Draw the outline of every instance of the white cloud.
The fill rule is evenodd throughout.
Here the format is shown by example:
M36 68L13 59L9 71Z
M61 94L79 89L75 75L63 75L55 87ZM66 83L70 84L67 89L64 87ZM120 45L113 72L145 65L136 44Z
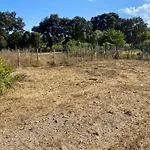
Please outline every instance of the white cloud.
M89 0L89 2L96 2L96 0Z
M146 4L141 5L143 6L135 7L131 7L123 9L120 9L119 11L135 17L141 16L139 17L143 18L144 21L148 23L149 27L150 25L150 3L144 3ZM149 1L150 2L150 0L145 0L148 2Z

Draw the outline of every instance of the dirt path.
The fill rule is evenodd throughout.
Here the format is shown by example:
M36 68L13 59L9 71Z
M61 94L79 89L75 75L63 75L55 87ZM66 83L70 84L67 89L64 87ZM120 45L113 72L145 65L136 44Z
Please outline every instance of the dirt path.
M150 62L136 61L103 61L99 62L95 62L82 64L70 67L38 68L31 68L21 69L14 73L24 74L25 78L20 82L16 83L13 89L11 89L4 95L0 97L0 150L29 150L27 149L36 150L114 150L150 150Z

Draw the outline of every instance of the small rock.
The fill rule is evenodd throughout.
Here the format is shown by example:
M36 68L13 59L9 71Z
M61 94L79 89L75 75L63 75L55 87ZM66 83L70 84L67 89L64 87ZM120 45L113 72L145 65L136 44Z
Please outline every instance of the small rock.
M98 132L94 132L93 135L98 136L99 136L99 133Z
M127 111L123 114L129 115L127 116L132 116L132 112L131 111Z
M113 112L112 111L108 111L108 113L113 114Z
M53 119L54 122L57 123L57 120Z

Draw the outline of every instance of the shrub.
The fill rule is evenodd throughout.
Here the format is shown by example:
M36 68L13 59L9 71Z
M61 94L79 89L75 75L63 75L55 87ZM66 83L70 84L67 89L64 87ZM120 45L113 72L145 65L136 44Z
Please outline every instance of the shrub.
M11 86L12 82L12 79L10 75L12 71L9 66L8 66L4 60L0 59L0 94L3 94L7 88Z
M63 46L62 43L56 43L58 44L54 44L52 47L53 50L58 51L62 51L63 50Z

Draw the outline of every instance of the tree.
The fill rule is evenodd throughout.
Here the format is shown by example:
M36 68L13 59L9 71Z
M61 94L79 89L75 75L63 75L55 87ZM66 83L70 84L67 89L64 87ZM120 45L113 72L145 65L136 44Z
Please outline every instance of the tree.
M31 29L33 30L31 31L38 32L44 35L45 34L49 34L49 33L53 35L56 35L58 32L59 25L60 19L58 15L56 14L51 14L50 17L43 18L45 19L43 21L39 23L39 26L35 26Z
M103 32L102 32L98 30L91 32L87 37L87 42L92 44L93 45L101 45L102 43Z
M52 47L55 38L57 39L61 37L62 33L61 35L61 26L58 24L60 24L60 20L61 20L57 14L51 14L53 15L49 15L51 16L49 17L44 18L44 20L38 24L40 25L32 28L32 31L41 33L43 38L43 42L47 41L47 45L48 47Z
M61 44L66 45L70 40L74 40L78 42L83 42L81 43L87 42L93 45L109 45L106 43L114 44L117 48L125 42L125 39L128 44L137 45L145 41L150 39L150 32L148 28L146 23L139 17L132 18L128 19L120 18L118 14L112 12L110 13L106 13L91 18L91 21L87 21L84 17L77 16L72 19L59 17L57 14L52 14L48 17L44 18L44 20L40 22L38 26L34 26L32 29L33 33L28 32L23 30L25 24L22 18L17 16L15 12L0 12L0 49L9 47L13 49L20 48L30 48L30 46L35 48L39 47L41 41L45 47L49 47L51 48L58 43ZM35 40L37 37L37 41Z
M138 44L142 42L146 39L147 29L148 31L147 24L139 17L135 18L127 19L122 19L121 27L120 29L124 34L126 37L126 41L127 43Z
M28 31L27 31L23 33L22 39L23 47L28 48L30 47L31 43L30 41L31 37L31 33Z
M12 49L16 49L14 50L21 48L22 48L23 44L22 46L22 34L19 32L13 32L13 33L9 35L8 40L8 47Z
M89 22L85 20L85 18L77 16L73 18L71 22L72 31L71 35L74 40L84 41L86 40L86 36L92 31L92 24Z
M42 34L44 38L45 39L46 39L48 46L51 47L53 43L58 43L65 40L67 38L71 36L72 39L81 41L85 41L87 36L91 31L92 29L92 25L90 21L86 21L85 18L76 16L72 19L64 18L60 18L57 14L53 14L49 16L51 17L47 17L41 22L40 22L39 26L35 27L32 28L32 31L38 32Z
M0 28L4 31L2 32L6 32L8 34L11 32L23 32L23 29L25 25L25 23L24 23L22 18L21 17L17 17L16 14L16 12L0 12Z
M150 33L149 29L148 29L145 34L145 40L143 41L150 40Z
M104 14L96 16L97 17L93 17L92 16L91 21L93 25L93 31L98 30L104 31L109 29L113 29L111 28L115 29L118 28L120 20L119 15L115 13L104 13Z
M21 46L21 40L22 36L21 38L23 31L23 29L25 25L22 18L16 16L16 12L0 12L0 48L5 48L7 46L7 42L9 47L14 49L16 48L20 48Z
M116 46L117 47L118 47L125 44L126 43L124 39L125 39L125 37L123 33L119 30L110 29L110 30L104 32L103 37L104 44L106 42L108 42Z
M117 30L111 29L109 30L104 32L103 41L103 43L106 43L107 42L111 44L115 45L116 49L115 58L118 58L119 56L118 48L122 46L126 43L124 39L125 39L125 36L124 35L121 31Z
M32 32L31 35L31 43L32 47L36 49L40 48L42 41L40 35L40 33L34 32Z
M0 35L0 50L4 48L6 48L7 44L7 42L2 35L1 37Z
M36 49L37 55L37 64L39 64L39 49L42 44L42 40L40 34L41 33L33 32L31 34L31 44L34 49Z

